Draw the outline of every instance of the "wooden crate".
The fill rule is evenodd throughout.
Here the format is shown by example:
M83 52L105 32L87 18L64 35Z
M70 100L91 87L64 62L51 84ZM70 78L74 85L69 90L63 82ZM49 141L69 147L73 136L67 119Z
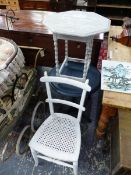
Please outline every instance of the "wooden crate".
M118 121L113 133L112 132L111 145L111 175L131 175L131 110L125 110L119 109L119 116Z

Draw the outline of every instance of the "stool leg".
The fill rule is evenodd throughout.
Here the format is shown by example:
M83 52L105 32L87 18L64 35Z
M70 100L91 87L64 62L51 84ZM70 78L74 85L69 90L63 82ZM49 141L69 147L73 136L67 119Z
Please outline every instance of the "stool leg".
M38 160L36 151L31 148L31 152L35 162L35 166L38 166Z
M73 162L73 167L74 175L78 175L78 162Z

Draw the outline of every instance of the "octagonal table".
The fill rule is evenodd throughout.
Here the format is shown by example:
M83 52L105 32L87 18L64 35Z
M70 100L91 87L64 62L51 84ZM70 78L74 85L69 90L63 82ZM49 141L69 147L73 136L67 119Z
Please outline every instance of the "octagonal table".
M56 75L69 77L70 76L64 74L64 69L65 65L67 66L69 61L81 63L83 63L83 73L82 77L70 77L81 81L85 81L87 76L87 73L89 68L91 57L93 41L95 35L101 33L109 31L110 25L110 20L98 14L93 12L75 11L66 11L68 12L63 12L57 13L53 12L45 16L44 23L53 33L54 44L55 54L56 71ZM84 42L86 45L85 55L85 59L73 58L68 56L68 41L70 41L71 40L79 42ZM61 66L59 65L58 52L58 40L60 39L65 40L65 58L62 65Z

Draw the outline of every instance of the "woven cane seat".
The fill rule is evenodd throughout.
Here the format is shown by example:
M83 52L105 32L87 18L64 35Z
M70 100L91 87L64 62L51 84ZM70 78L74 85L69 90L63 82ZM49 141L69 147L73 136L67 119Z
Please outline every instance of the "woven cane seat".
M53 158L55 158L62 160L64 159L66 161L74 161L78 159L79 152L80 148L80 140L79 142L80 134L80 129L79 124L76 119L77 118L71 118L71 116L66 114L56 113L55 112L55 117L50 116L37 131L37 133L35 133L35 136L30 143L30 146L35 146L36 151L40 151L38 152L45 155L45 148L47 153L48 151L48 156L50 156L54 155Z

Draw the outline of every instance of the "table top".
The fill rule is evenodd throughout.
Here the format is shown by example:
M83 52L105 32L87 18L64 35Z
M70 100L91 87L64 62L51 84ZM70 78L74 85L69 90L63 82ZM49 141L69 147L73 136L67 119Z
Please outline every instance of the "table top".
M111 26L109 34L108 45L108 51L110 59L116 61L120 61L131 62L131 47L129 47L122 45L122 44L112 40L110 37L110 36L114 36L119 35L122 31L122 27L120 26ZM108 91L104 91L103 98L103 104L104 104L120 108L126 108L131 109L131 94L120 93L116 92Z
M86 37L98 34L104 32L108 32L110 27L110 23L111 21L109 19L102 16L98 14L93 12L89 12L72 10L73 11L59 12L60 13L53 12L45 16L45 23L50 29L53 33L55 33L65 35L80 37Z

